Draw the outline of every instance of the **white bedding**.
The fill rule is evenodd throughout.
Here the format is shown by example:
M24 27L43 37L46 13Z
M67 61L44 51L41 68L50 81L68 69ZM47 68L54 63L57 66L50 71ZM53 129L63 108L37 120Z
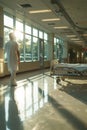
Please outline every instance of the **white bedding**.
M87 76L87 64L75 64L63 63L59 63L57 64L53 64L55 65L51 66L51 74L56 75L65 76L63 75L68 76L74 76L72 75L76 76L80 76L83 75Z
M82 71L87 70L87 64L75 64L63 63L59 63L54 65L54 69L58 67L61 68L59 67L67 68L71 68L81 72Z

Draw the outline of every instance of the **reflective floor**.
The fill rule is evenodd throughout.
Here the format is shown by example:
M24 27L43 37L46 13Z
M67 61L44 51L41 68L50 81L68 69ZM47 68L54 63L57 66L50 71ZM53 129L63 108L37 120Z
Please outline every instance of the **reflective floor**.
M85 79L67 79L64 81L60 81L58 85L56 82L56 77L51 77L48 71L45 72L35 72L17 75L17 84L19 84L15 87L8 86L9 78L8 76L0 81L1 84L0 87L0 130L87 130L87 80Z

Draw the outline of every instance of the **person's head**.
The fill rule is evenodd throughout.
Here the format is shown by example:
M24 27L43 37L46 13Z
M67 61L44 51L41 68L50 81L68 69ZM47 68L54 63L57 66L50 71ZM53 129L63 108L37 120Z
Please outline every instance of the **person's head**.
M14 33L12 32L13 33L9 33L9 36L10 40L15 40L16 38Z

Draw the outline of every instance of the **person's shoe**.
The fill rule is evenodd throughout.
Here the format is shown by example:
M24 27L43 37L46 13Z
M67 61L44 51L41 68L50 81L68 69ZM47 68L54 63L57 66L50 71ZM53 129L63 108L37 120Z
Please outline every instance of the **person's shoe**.
M15 82L10 85L12 86L17 86L17 83Z

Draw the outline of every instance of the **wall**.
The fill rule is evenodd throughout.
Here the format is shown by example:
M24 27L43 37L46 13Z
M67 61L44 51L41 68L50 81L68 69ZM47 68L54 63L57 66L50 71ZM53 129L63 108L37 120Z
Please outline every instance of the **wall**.
M40 69L40 62L38 61L34 62L21 62L19 65L19 69L17 73L26 72L34 70L36 70ZM7 63L5 63L4 66L4 71L2 76L0 73L0 77L5 77L3 76L9 75L9 73L7 67ZM45 61L44 66L44 68L49 68L50 64L50 61Z
M3 61L4 63L3 58L3 9L4 8L0 7L0 76L3 75L4 70L4 66Z

